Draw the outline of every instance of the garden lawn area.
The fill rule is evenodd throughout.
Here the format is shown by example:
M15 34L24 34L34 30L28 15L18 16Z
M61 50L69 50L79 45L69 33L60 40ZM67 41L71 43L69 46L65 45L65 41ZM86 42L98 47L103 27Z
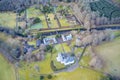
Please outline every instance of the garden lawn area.
M114 40L110 42L106 42L103 44L102 44L95 48L97 53L99 54L97 55L100 55L103 60L104 60L106 65L105 64L104 70L109 73L113 75L114 76L118 76L119 78L120 74L120 37L119 37Z
M86 55L85 57L84 55L79 63L81 65L87 67L89 67L89 63L91 59L90 55Z
M72 72L62 72L56 75L56 77L51 80L100 80L103 75L100 73L89 69L79 68L74 71Z
M6 41L7 40L11 37L10 36L5 34L1 32L0 33L0 40Z
M27 9L28 17L29 18L38 17L39 15L40 14L41 14L39 9L35 9L35 6L33 6Z
M32 18L39 17L41 21L41 23L38 23L33 25L28 29L37 29L48 28L45 18L44 14L42 12L41 13L39 9L35 9L35 6L33 6L27 9L28 17L28 18Z
M41 25L42 23L42 28L48 28L47 23L45 19L45 15L41 13L38 17L40 18L41 21L42 19Z
M116 36L120 36L120 30L116 30L118 31L113 31L113 34Z
M28 41L29 46L30 45L34 45L36 48L36 40L31 40L33 41Z
M38 23L33 25L28 29L39 29L43 28L42 24L40 23Z
M67 43L63 43L61 44L63 45L59 44L55 45L56 50L59 52L63 52L62 45L64 49L66 53L71 52L71 50L69 46L68 47Z
M1 63L0 68L0 80L16 80L15 71L13 67L10 63L7 62L7 60L5 60L3 56L0 54L0 65Z
M50 22L51 22L50 28L59 28L59 26L56 19L54 19L54 15L55 14L51 13L49 15L48 13L48 18L50 18Z
M82 53L83 49L81 48L75 48L75 54L79 54Z
M0 25L10 28L15 28L16 24L16 14L12 12L3 12L5 13L0 13Z
M59 19L60 22L62 27L69 27L70 25L64 17L63 19Z
M29 63L21 62L21 68L19 68L19 70L20 80L40 80L40 74L49 74L53 73L53 72L50 66L51 59L50 58L50 53L47 53L45 60L44 60L40 62L35 62ZM39 68L39 71L35 69L36 64Z
M87 55L83 55L82 59L80 60L79 64L83 66L89 67L89 62L91 59L90 54L87 53L89 53L88 48L87 48L84 54L88 54ZM83 50L82 48L75 48L75 55L80 54L84 51Z
M34 30L35 29L39 29L48 28L45 18L46 17L42 14L41 13L38 17L40 18L41 22L33 25L28 29Z

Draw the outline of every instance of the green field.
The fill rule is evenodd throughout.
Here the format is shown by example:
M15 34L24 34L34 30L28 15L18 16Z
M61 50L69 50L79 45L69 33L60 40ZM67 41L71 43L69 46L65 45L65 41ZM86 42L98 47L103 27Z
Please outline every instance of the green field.
M0 80L16 80L15 72L13 67L9 62L8 64L7 59L6 61L0 53L0 65L1 63L0 68Z
M39 80L40 73L41 74L49 74L53 72L51 69L50 64L50 60L51 62L50 57L50 53L47 53L46 58L44 61L38 62L27 63L25 62L21 62L21 67L18 69L20 77L20 80ZM39 70L38 72L35 68L36 64L39 68Z
M63 19L59 19L60 22L62 27L69 27L70 25L65 18Z
M58 69L61 68L65 67L64 65L59 63L59 62L56 61L56 57L59 52L63 52L62 47L59 43L58 45L55 45L54 50L52 54L53 54L52 59L51 57L51 53L46 53L46 55L45 60L38 62L27 63L25 62L21 62L21 67L19 68L20 80L39 80L40 76L41 75L45 75L45 76L49 74L50 74L54 77L51 80L100 80L103 76L103 74L99 72L96 72L96 71L85 68L78 68L74 71L70 72L66 72L54 73L51 68L50 65L50 61L53 60L55 64ZM89 54L88 56L84 56L81 61L80 64L84 66L88 66L88 63L90 60ZM65 49L65 52L69 52L71 51L69 46L65 43L62 44L64 49ZM81 48L77 48L75 51L75 54L77 54L83 50ZM39 67L39 71L36 71L35 66L37 65ZM46 78L48 77L45 77L44 80L49 80L49 79ZM85 52L88 53L88 51Z
M100 80L103 75L101 73L88 69L81 68L83 69L79 68L74 71L72 72L64 72L57 74L55 78L52 80Z
M50 13L49 15L48 13L48 18L50 18L50 22L51 22L50 28L59 28L59 26L56 19L53 18L55 17L54 14Z
M36 18L36 17L40 18L41 22L33 25L29 27L31 28L28 29L37 29L48 28L45 18L44 14L38 9L35 8L35 6L33 6L27 9L27 17L30 18Z
M3 12L5 13L0 13L0 25L11 28L14 28L16 25L16 14L12 12Z
M105 64L104 70L108 73L112 74L114 76L120 76L120 57L119 59L120 53L120 37L118 38L117 38L113 41L109 42L105 42L105 43L97 47L96 50L98 54L99 55L100 55L103 60L104 60L106 65Z

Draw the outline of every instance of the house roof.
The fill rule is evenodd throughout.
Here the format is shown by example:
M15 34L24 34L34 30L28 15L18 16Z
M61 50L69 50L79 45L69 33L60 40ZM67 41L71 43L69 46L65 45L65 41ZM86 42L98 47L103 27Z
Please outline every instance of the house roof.
M74 63L74 57L72 56L70 56L70 54L63 53L59 53L57 57L57 61L63 63L64 65L68 65Z

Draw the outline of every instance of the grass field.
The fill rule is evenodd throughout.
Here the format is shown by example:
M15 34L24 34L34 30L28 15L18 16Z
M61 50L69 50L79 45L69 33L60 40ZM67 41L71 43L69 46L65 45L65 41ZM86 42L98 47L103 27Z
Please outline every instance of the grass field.
M35 6L33 6L27 9L27 12L28 16L27 14L28 18L34 18L39 17L41 21L41 23L38 23L33 25L28 29L37 29L48 28L45 18L44 14L38 9L35 9Z
M50 18L50 22L51 22L50 28L59 28L59 26L56 19L54 19L54 14L50 13L49 15L48 13L48 18Z
M23 67L19 68L19 70L20 80L39 80L40 73L41 74L49 74L53 72L51 69L50 64L50 60L51 62L50 58L50 54L49 52L46 56L46 59L44 61L38 62L27 63L25 62L21 62L21 66ZM38 72L35 68L36 64L39 68L39 70Z
M62 27L69 27L70 25L65 18L63 19L59 19L60 22Z
M63 72L59 74L57 74L55 78L51 79L54 80L100 80L103 75L101 73L87 69L82 68L84 69L79 68L74 71L72 72Z
M0 53L0 65L1 63L0 68L0 80L16 80L15 72L13 66L4 59Z
M53 78L51 80L100 80L103 75L104 74L102 74L99 72L94 71L89 69L83 68L78 68L74 71L73 72L69 72L53 73L52 69L51 71L50 62L51 60L50 55L51 57L50 53L47 53L46 58L46 59L40 62L27 63L23 62L22 65L22 66L23 67L19 68L20 80L39 80L40 76L41 75L45 75L52 74ZM59 52L62 52L61 44L60 46L59 44L55 46L56 51L53 52L53 56L52 60L56 61L56 57ZM87 57L89 56L85 56L84 58L83 56L82 63L80 64L85 65L87 65L84 63L88 63L89 58ZM63 43L64 49L65 47L66 52L69 52L70 50L69 46L66 45L68 44ZM65 66L57 62L55 62L55 64L57 67L58 68L62 68ZM36 71L35 66L37 65L39 67L39 71ZM75 52L77 52L81 51L81 49L79 49ZM46 76L44 80L50 80L48 79L47 79Z
M39 13L40 15L40 10L39 9L35 9L35 6L33 6L27 9L28 18L37 17L38 17Z
M97 47L96 50L98 54L99 55L100 55L103 60L104 60L106 65L105 66L104 68L106 72L107 72L115 76L120 76L120 57L119 59L120 53L120 36L118 39L117 37L114 41L108 42L107 42Z
M16 14L12 12L6 12L4 13L0 13L0 25L11 28L14 28L16 25Z
M60 44L56 45L55 47L58 52L63 52L63 50L64 48L64 50L66 53L71 52L71 50L69 46L65 43L62 43L62 45ZM63 45L63 48L62 47Z

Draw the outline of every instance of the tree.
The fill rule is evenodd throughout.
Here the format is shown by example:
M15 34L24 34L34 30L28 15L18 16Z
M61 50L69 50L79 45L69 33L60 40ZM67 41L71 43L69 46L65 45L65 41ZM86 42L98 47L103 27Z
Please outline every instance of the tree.
M59 0L61 2L64 0Z
M41 38L41 33L36 33L38 34L34 37L37 39Z
M33 21L33 24L40 23L41 22L40 18L36 17L38 18L34 18L36 19Z
M100 80L109 80L111 79L107 76L103 76L103 78L102 76Z
M61 36L61 34L56 34L56 38L60 38Z
M68 3L72 1L71 0L67 0Z
M40 80L44 80L44 76L41 75L40 78Z
M42 12L44 13L44 14L53 12L54 10L53 6L50 4L46 6L43 6Z
M53 48L53 46L51 45L47 45L45 51L50 52L52 52Z
M48 79L52 79L52 75L48 75L47 77Z

